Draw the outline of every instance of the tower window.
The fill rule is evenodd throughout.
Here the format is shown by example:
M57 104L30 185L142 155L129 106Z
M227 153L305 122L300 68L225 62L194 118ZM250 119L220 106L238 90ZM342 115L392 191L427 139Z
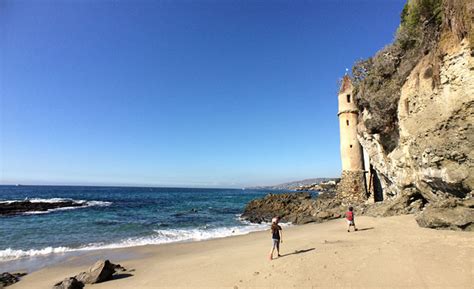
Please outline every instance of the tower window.
M350 145L350 148L352 148L352 145Z
M347 94L346 98L347 96L347 102L350 103L351 101L351 95L349 94Z
M346 123L348 127L349 125L349 120L346 120Z

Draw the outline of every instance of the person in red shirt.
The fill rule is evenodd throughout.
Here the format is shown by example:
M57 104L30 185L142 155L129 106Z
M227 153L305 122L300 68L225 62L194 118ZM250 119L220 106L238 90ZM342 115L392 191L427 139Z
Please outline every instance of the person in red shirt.
M350 227L353 226L355 231L357 231L358 230L355 225L353 207L351 206L348 211L347 211L345 215L346 215L346 219L348 223L348 230L346 231L350 232Z

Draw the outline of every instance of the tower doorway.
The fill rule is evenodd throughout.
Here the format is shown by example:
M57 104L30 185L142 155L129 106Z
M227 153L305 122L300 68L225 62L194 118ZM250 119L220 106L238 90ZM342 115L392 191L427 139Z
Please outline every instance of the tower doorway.
M383 191L381 183L376 170L374 169L372 165L370 165L371 182L373 187L373 192L374 200L375 202L379 202L383 201Z

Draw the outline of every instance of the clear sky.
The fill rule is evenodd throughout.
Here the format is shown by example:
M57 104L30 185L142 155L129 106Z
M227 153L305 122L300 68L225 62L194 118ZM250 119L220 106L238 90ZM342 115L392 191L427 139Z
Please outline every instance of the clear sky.
M404 2L395 0L347 1L206 1L202 0L174 1L20 1L2 0L0 8L0 183L45 184L72 184L237 187L269 184L314 177L336 177L340 175L339 136L337 114L337 81L357 59L368 57L392 41Z

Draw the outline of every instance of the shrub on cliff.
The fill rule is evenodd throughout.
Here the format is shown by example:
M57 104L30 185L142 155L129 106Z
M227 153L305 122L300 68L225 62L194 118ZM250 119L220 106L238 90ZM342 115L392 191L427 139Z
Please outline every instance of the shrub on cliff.
M371 134L379 134L382 145L387 152L391 151L397 146L399 135L398 130L397 109L401 88L409 74L422 56L427 53L436 45L442 21L442 0L413 0L407 2L401 14L401 23L399 27L393 44L385 47L370 59L358 61L354 66L352 70L354 81L355 95L360 111L369 111L370 117L365 119L364 124Z

